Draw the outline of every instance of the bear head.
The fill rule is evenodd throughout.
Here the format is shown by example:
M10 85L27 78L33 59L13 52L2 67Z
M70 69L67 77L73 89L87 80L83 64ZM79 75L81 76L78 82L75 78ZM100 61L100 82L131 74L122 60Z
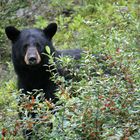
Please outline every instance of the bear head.
M42 53L47 53L45 52L45 48L47 45L50 49L51 53L55 52L55 50L52 44L52 38L55 34L57 30L57 24L55 23L50 23L46 28L42 29L32 28L34 29L29 29L19 30L13 26L9 26L5 28L6 36L7 34L8 39L10 39L12 43L12 58L14 62L15 66L17 63L17 65L34 66L39 65L45 62L43 62L45 57L47 57ZM46 60L45 61L46 63Z

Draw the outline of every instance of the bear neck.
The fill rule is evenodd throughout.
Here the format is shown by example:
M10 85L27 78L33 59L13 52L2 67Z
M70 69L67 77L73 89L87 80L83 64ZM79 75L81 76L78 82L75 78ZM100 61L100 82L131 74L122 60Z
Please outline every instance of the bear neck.
M20 65L19 67L15 66L15 70L18 78L18 83L20 83L20 85L18 85L18 88L21 89L26 89L28 91L32 91L32 89L45 89L47 84L48 87L52 87L56 84L51 80L52 74L56 72L56 70L52 70L55 68L53 67L50 68L52 69L49 69L50 67L46 65L47 66L42 65L34 66L26 66L28 65L24 66ZM48 84L49 82L49 86ZM23 86L24 84L24 88Z
M23 77L28 76L26 77L32 78L34 79L39 77L42 78L41 76L45 77L43 78L47 77L47 78L51 77L51 73L54 72L54 67L53 67L48 64L42 64L34 66L23 65L22 67L22 65L18 67L16 65L14 66L15 68L16 73L18 76L19 77Z

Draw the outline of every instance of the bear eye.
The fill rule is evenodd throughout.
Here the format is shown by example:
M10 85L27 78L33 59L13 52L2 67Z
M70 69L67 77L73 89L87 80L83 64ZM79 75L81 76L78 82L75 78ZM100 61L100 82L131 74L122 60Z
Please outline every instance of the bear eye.
M38 43L36 43L36 47L40 47L40 44Z
M28 46L28 44L26 44L23 46L24 50L26 50Z
M37 50L40 51L41 51L41 48L43 48L39 46L41 46L37 41L36 46Z

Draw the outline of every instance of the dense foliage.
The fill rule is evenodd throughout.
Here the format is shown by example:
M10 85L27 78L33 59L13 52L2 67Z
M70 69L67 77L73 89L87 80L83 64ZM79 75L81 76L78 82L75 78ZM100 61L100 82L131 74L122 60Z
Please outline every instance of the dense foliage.
M0 131L0 139L13 139L22 140L22 127L33 128L35 133L35 139L43 138L45 140L49 139L52 140L108 140L136 140L140 139L140 86L140 46L140 34L139 19L140 3L136 0L121 0L117 1L113 0L81 0L53 0L48 2L47 0L19 1L9 0L8 2L4 1L1 4L0 41L1 45L0 48L0 79ZM76 48L80 48L85 50L80 60L76 61L68 57L61 58L59 61L60 65L74 78L67 81L58 75L52 75L52 79L59 85L59 89L57 92L60 101L55 105L47 101L43 102L40 102L41 90L36 99L29 99L29 97L24 95L21 98L16 88L16 79L13 75L13 68L11 62L9 62L10 47L4 34L4 27L10 24L12 24L20 28L31 27L45 27L47 23L54 21L58 23L59 29L53 41L57 49ZM27 116L27 112L34 111L38 113L37 118L33 119ZM24 110L25 117L23 121L19 119L17 110ZM22 99L22 105L18 106L18 101ZM55 65L52 59L50 59L50 64ZM50 123L54 124L53 127L50 131ZM6 70L3 74L3 66Z

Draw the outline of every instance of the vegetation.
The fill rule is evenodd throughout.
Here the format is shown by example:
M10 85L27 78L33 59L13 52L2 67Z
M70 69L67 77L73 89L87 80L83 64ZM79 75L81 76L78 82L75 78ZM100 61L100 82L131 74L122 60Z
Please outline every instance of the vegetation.
M136 0L107 0L81 0L52 0L48 2L47 0L34 0L22 1L12 0L6 1L6 0L1 3L0 10L1 8L0 17L1 15L0 29L0 79L0 131L0 139L4 140L9 139L22 140L22 128L33 128L35 133L35 139L43 138L45 140L51 140L140 140L140 80L140 47L140 30L140 24L139 20L140 14L140 2ZM58 32L54 38L53 42L57 49L78 48L85 50L82 57L78 62L68 57L61 58L59 61L62 67L69 71L69 75L74 78L68 81L58 75L52 75L52 80L55 80L59 87L57 94L60 99L56 105L53 104L47 101L40 102L41 90L36 99L25 96L20 97L16 87L16 80L10 58L10 49L4 31L4 27L10 24L12 24L19 28L36 27L45 27L47 23L51 22L56 21L59 27ZM38 113L38 118L32 119L27 115L27 112L34 111ZM18 108L21 112L24 108L25 119L21 121L18 117ZM19 99L23 101L22 105L19 108L18 103ZM54 124L53 127L50 131L50 123ZM53 61L49 61L54 65ZM78 67L80 63L80 68Z

